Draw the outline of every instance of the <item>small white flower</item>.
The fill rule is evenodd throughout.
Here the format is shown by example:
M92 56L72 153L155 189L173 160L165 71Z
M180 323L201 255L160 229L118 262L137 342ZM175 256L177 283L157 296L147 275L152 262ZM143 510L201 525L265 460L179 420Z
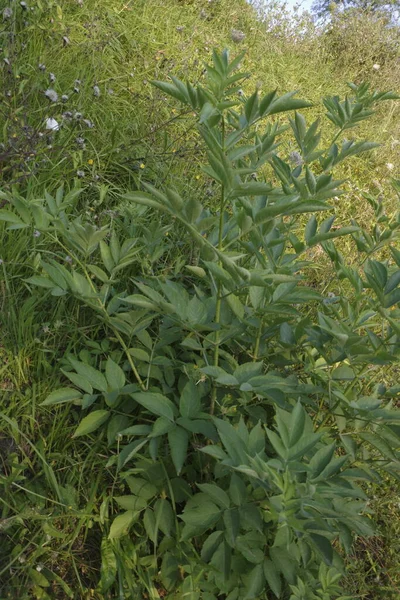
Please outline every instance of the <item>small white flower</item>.
M83 123L89 128L94 128L94 123L88 119L83 119Z
M242 42L245 38L245 34L244 32L240 30L232 29L231 32L231 38L233 42L238 43Z
M394 168L394 164L390 163L387 163L386 166L389 171L392 171Z
M108 88L107 92L108 92L109 95L113 95L114 94L114 90L112 88Z
M71 257L68 255L67 255L64 260L66 260L64 261L70 264L72 264L72 262L73 262Z
M46 129L49 130L54 131L58 131L60 128L60 126L58 122L53 118L48 118L46 121Z
M67 36L63 36L63 45L65 46L70 44L70 41L68 37Z
M80 88L76 86L75 85L73 92L74 90L74 93L78 94L80 92Z
M39 70L44 71L46 70L46 66L42 63L41 62L38 66Z
M76 120L80 120L82 117L82 113L78 112L76 112L74 113L74 117Z
M41 233L37 230L36 229L33 233L33 237L37 238L40 237Z
M53 102L57 102L58 100L58 95L56 91L52 89L47 89L45 92L45 96L51 101Z
M85 172L81 170L78 170L76 173L76 175L80 178L86 177L85 176Z
M77 85L77 86L81 85L81 81L80 79L76 79L75 81L75 85Z
M375 63L372 68L376 71L379 71L381 67L380 66L379 64Z
M99 97L101 92L100 93L100 89L96 84L93 88L93 94L95 97Z
M68 101L69 98L68 95L65 94L61 96L62 103L63 101L64 103Z
M49 78L51 83L53 83L56 79L56 77L54 73L49 73Z
M25 11L27 8L27 3L25 1L21 1L20 4L20 5Z
M3 12L3 19L4 21L11 18L12 14L12 9L10 7L6 7Z

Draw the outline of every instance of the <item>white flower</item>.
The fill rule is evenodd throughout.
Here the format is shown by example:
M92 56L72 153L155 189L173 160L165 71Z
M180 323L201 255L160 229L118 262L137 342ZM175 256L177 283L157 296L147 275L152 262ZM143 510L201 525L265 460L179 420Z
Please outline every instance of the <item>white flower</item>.
M390 163L387 163L386 166L389 171L392 171L394 168L394 164Z
M39 70L44 71L46 70L46 66L42 63L41 62L38 66Z
M63 36L63 45L65 46L69 44L70 42L69 38L67 36Z
M68 101L69 98L68 95L64 94L61 98L62 102L64 102L64 103Z
M20 4L20 5L25 11L27 8L27 3L25 1L21 1Z
M85 176L85 172L81 170L78 170L76 173L76 175L80 178L86 177Z
M49 78L51 83L53 83L56 79L56 75L55 77L54 73L49 73Z
M100 89L96 84L93 88L93 93L95 97L99 97L100 95Z
M375 63L372 68L377 71L380 70L380 65L376 63Z
M10 7L6 7L3 12L3 19L4 21L11 18L12 14L12 9Z
M50 100L53 102L57 102L58 100L58 95L56 91L52 89L47 89L45 92L45 96Z
M40 237L41 233L37 230L36 229L33 233L33 237L37 238Z
M58 122L53 118L48 118L46 121L46 129L49 130L54 131L58 131L60 128L60 126Z

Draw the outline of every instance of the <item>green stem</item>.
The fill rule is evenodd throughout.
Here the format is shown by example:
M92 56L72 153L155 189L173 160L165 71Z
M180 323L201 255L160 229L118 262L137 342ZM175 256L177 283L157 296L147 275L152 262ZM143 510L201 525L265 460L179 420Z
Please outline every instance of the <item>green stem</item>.
M221 189L219 224L218 251L222 253L223 239L224 211L225 203L225 188L222 183ZM215 322L218 326L220 324L222 297L222 286L221 282L218 282L217 292ZM214 357L213 364L217 368L219 364L220 331L217 328L215 335ZM217 389L214 382L212 390L210 408L210 414L213 415L215 410L215 405L217 393ZM222 137L222 152L224 152L225 132L225 125L223 117L222 119L221 131ZM219 263L221 267L221 259Z
M256 362L258 357L260 344L262 333L264 323L263 318L261 318L259 328L258 328L256 340L254 348L253 358L253 362Z

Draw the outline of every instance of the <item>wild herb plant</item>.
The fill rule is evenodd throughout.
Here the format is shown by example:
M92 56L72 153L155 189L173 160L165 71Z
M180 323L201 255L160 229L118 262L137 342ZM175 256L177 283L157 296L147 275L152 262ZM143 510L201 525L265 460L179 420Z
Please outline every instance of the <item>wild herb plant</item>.
M80 189L28 201L15 192L2 195L9 206L0 211L10 233L27 230L51 243L53 254L37 252L27 265L35 272L25 282L47 302L72 295L100 322L108 342L95 338L91 355L63 357L62 372L67 383L47 396L45 407L73 403L84 414L74 436L107 436L109 456L104 465L116 478L99 508L98 524L102 531L102 564L98 590L104 597L132 597L140 580L154 596L198 600L269 598L304 600L346 599L340 584L344 553L351 551L353 537L373 535L365 484L379 480L383 472L397 476L400 442L399 414L391 404L399 388L387 389L376 380L375 367L396 362L399 354L400 253L398 248L400 217L387 218L382 199L368 196L377 221L368 231L357 224L335 228L333 210L340 207L341 182L333 178L335 165L377 145L367 141L345 140L342 135L372 114L377 103L397 98L393 93L371 92L366 84L351 85L352 96L323 100L334 128L331 144L322 148L319 121L309 124L299 110L310 106L290 93L279 97L274 90L261 98L257 91L247 99L238 93L247 74L237 72L243 55L230 61L227 51L214 54L204 85L193 86L172 77L171 83L155 82L155 86L197 114L198 128L208 161L203 170L219 197L217 205L143 182L143 189L125 194L125 201L143 206L151 225L139 238L134 215L99 227L74 214ZM155 250L150 233L159 229L174 222L183 241L197 249L196 260L178 262L171 274L144 271L142 261ZM323 295L309 283L310 248L320 247L333 274L332 292ZM359 264L348 266L335 239L350 235L358 252ZM298 149L288 157L283 142L290 132ZM286 124L275 115L291 112Z

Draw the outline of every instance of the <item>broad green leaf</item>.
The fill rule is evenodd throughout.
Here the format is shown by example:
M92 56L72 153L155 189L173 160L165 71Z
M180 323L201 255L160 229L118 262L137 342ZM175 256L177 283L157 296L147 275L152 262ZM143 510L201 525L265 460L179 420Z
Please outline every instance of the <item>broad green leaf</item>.
M84 377L76 373L72 372L65 371L64 369L61 369L61 372L75 385L83 390L88 394L93 394L93 388L89 381Z
M137 520L139 512L130 510L121 514L116 517L111 525L109 535L110 540L114 539L118 539L128 534L130 528L134 521Z
M193 381L188 381L184 387L181 394L179 407L181 416L187 418L192 419L197 417L201 409L201 405L199 392L197 387Z
M221 508L201 495L197 495L188 501L183 513L180 518L193 530L200 532L204 531L215 524L221 516Z
M74 438L91 433L96 430L104 423L107 421L111 414L108 410L97 410L90 413L90 414L83 418L81 422L73 435Z
M230 500L228 495L222 488L215 484L205 483L203 484L196 484L202 492L210 496L211 500L222 508L230 508Z
M175 405L168 398L163 395L158 393L148 392L138 392L130 395L141 405L153 414L164 417L172 421L174 420L174 415L176 411Z
M154 512L157 525L161 532L168 537L171 537L171 535L175 526L175 515L171 505L168 499L164 498L159 498L156 502L154 506Z
M291 414L291 424L289 434L289 446L292 447L299 441L304 432L305 426L305 411L299 400L296 405Z
M244 578L246 584L244 600L247 600L259 598L264 588L265 584L265 579L263 565L258 563Z
M263 565L265 578L271 590L276 597L276 598L280 598L282 588L282 584L279 572L272 561L266 558L265 559Z
M122 388L125 384L125 375L123 371L119 365L114 362L111 358L108 358L106 364L106 378L109 385L112 390L118 390Z
M201 553L201 558L203 562L209 562L215 552L219 546L224 534L222 531L216 531L211 533L206 540L203 545Z
M40 405L45 406L67 402L71 402L79 400L82 398L82 395L79 391L72 388L59 388L48 395L45 400Z
M331 376L332 374L332 379L338 380L342 380L351 381L355 378L355 372L350 366L343 364L333 370Z
M125 496L118 496L114 497L114 499L120 507L126 510L139 511L147 507L147 502L144 498L134 495L127 495Z
M333 457L335 449L335 443L331 444L323 447L316 452L311 459L309 464L311 471L312 477L316 477L320 475L331 461Z
M310 534L310 538L327 565L332 565L334 553L333 549L330 542L326 537L316 534Z
M40 287L42 287L50 289L55 287L55 284L49 278L41 276L33 276L31 277L23 280L27 283Z
M168 432L168 439L171 457L177 473L179 475L185 462L186 458L189 439L189 435L187 431L181 427L176 426Z
M106 379L102 373L91 366L83 362L70 358L69 361L72 365L78 374L84 377L93 387L93 388L102 392L107 392L108 388Z

